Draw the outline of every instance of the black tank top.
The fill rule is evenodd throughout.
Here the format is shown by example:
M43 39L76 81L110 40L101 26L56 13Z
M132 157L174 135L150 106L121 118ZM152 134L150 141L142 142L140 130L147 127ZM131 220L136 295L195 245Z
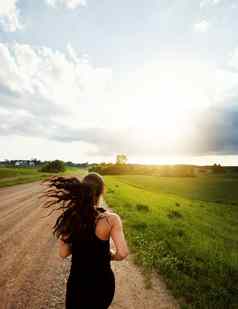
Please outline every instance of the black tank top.
M77 277L77 281L81 278L84 282L84 277L90 278L100 277L103 273L111 270L110 247L110 240L103 240L97 237L96 232L95 234L96 222L92 227L91 231L91 235L87 239L83 239L77 236L80 235L74 234L72 238L72 255L71 262L70 277L73 278ZM99 212L104 212L107 210L102 207L98 207Z

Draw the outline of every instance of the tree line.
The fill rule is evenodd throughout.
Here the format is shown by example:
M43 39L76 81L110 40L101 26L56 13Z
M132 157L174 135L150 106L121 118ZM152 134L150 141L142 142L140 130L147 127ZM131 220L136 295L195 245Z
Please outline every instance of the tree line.
M103 175L127 174L149 175L172 176L176 176L180 177L182 176L191 177L195 176L195 167L187 165L162 165L164 166L156 165L131 164L105 163L95 164L89 168L89 171L93 171Z

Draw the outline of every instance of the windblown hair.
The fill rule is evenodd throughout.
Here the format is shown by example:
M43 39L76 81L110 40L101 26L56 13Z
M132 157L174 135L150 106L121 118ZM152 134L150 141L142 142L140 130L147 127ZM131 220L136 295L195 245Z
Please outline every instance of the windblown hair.
M104 185L103 177L96 173L89 173L81 181L76 177L66 177L54 176L42 181L47 187L42 196L42 197L46 198L42 206L46 208L51 208L52 210L49 215L56 210L61 210L62 212L56 221L53 227L53 233L58 239L62 236L67 236L64 241L67 242L71 242L74 232L81 231L77 234L82 237L87 238L94 227L95 227L96 219L100 212L96 207L94 207L103 191Z

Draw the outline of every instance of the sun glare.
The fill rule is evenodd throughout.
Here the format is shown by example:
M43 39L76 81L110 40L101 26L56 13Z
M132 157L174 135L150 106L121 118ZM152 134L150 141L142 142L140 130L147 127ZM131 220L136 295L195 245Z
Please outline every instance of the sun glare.
M159 63L144 68L139 72L133 75L133 80L127 80L127 96L124 95L122 102L124 103L123 112L124 124L128 123L139 130L141 135L145 137L149 135L161 139L166 139L166 142L174 145L179 143L181 147L182 140L186 139L186 136L193 126L194 120L198 112L207 107L210 103L203 86L204 84L202 72L196 63L187 62L167 62Z

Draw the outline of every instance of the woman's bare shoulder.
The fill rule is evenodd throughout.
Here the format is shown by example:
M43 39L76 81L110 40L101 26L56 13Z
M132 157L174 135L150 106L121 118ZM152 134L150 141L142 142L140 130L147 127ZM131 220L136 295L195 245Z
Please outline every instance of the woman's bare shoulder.
M98 218L112 218L112 221L115 217L116 218L120 216L112 209L108 207L106 208L103 207L104 211L101 212L98 216Z
M114 209L108 207L106 208L105 209L104 215L105 214L109 216L118 216L118 215L115 211Z
M112 224L119 223L121 222L121 219L118 213L117 214L114 210L110 209L107 209L104 213L108 218Z

